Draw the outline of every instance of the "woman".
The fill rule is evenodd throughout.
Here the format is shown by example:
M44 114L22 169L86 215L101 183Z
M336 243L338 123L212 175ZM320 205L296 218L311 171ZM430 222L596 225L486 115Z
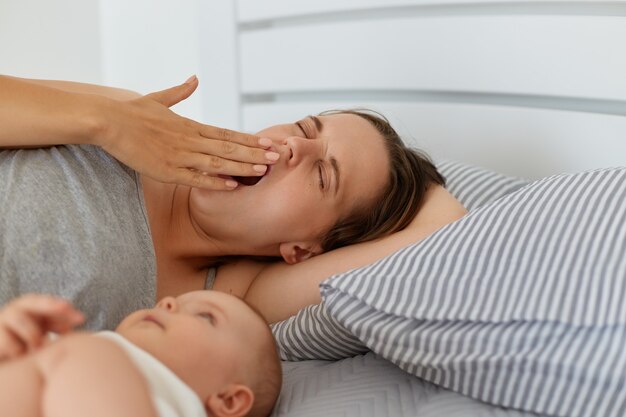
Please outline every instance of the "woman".
M212 289L242 296L261 311L269 322L282 320L308 304L319 302L318 283L328 276L370 262L426 235L465 214L463 207L443 189L443 180L428 161L407 150L385 120L364 113L335 112L265 129L255 137L206 126L177 116L166 108L189 96L198 85L195 78L180 86L143 97L124 91L71 83L29 81L0 77L0 122L6 129L0 133L0 146L19 149L0 153L0 173L5 177L2 206L4 215L0 285L0 302L26 291L52 292L72 299L87 315L89 328L110 328L129 311L154 303L155 298L205 288L211 267L220 264ZM283 258L285 262L265 263L246 259L225 263L233 254ZM29 150L19 148L70 144L88 144ZM225 148L221 139L231 139Z

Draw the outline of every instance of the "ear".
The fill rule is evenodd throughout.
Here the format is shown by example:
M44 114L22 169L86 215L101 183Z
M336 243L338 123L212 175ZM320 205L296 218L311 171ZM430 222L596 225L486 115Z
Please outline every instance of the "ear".
M322 248L318 243L310 242L290 242L286 243L281 243L279 249L281 255L287 264L295 264L303 261L321 253L322 253Z
M211 394L205 401L205 408L210 416L223 417L241 417L246 415L250 410L254 401L254 394L250 388L244 385L238 384L232 384L216 394Z

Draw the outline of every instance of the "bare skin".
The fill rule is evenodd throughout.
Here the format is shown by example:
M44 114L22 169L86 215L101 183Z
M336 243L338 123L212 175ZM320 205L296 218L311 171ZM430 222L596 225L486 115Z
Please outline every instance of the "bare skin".
M156 417L144 378L136 369L126 354L111 341L78 334L66 337L33 355L29 355L0 366L0 386L12 388L0 390L0 409L3 415L18 417L34 417L111 416L130 417L137 416Z
M386 237L373 241L345 247L317 256L298 264L274 263L270 264L251 261L243 261L219 267L214 289L244 297L247 302L260 310L268 323L278 322L292 316L305 306L320 303L319 284L332 275L369 264L406 246L424 239L442 227L463 217L468 212L444 187L434 185L428 192L424 203L420 211L406 229Z
M141 176L157 261L157 298L203 289L208 269L219 257L244 253L266 256L282 257L286 262L268 264L251 261L238 261L220 266L214 289L242 297L256 307L270 323L285 319L307 305L320 303L318 284L331 275L373 262L405 246L423 239L438 229L462 217L467 211L441 186L432 186L420 211L410 225L403 231L378 240L323 253L319 249L319 233L331 226L340 214L350 209L350 202L362 194L381 186L371 182L384 177L385 167L380 144L372 127L356 116L323 116L324 130L320 133L308 118L298 124L279 125L260 131L256 137L272 138L274 144L268 150L279 153L279 161L267 162L272 168L259 184L252 187L239 186L233 191L206 193L193 187L162 182L149 175ZM332 152L343 166L341 191L335 195L317 189L317 168L313 163L326 158ZM122 102L131 98L132 92L102 87L39 81L51 89L102 95ZM337 182L330 167L324 165L323 178L331 190ZM353 145L364 138L370 140L367 144ZM261 233L250 234L261 226L265 228ZM368 166L368 173L360 170L362 166ZM298 214L300 219L290 217L292 213ZM292 157L300 162L291 165ZM30 146L26 143L15 146Z
M14 417L131 416L157 416L148 382L124 349L110 339L86 333L71 333L72 328L83 321L83 316L64 300L45 295L29 294L14 300L0 309L0 413ZM150 355L172 371L193 392L208 415L220 417L240 417L247 414L254 402L255 394L246 383L266 376L254 367L260 357L271 360L268 355L275 354L271 333L261 317L237 298L216 292L197 291L179 296L163 298L154 308L136 311L125 318L115 331L125 340ZM63 334L51 343L46 336L52 330ZM273 375L279 385L281 376Z
M237 188L237 183L218 175L258 176L264 173L268 165L276 161L268 158L266 149L271 143L267 139L201 124L178 115L167 108L190 96L198 86L198 79L193 77L181 85L143 96L123 90L70 82L33 80L28 80L0 75L0 125L4 126L0 133L0 148L32 148L66 144L92 144L100 146L116 158L137 171L160 181L216 190L231 190Z
M34 417L111 416L156 416L145 380L122 350L109 340L78 333L60 337L57 341L51 343L47 337L48 332L55 332L61 335L71 332L73 328L84 321L83 315L64 300L44 295L30 294L21 297L0 308L0 412L4 415L15 417Z

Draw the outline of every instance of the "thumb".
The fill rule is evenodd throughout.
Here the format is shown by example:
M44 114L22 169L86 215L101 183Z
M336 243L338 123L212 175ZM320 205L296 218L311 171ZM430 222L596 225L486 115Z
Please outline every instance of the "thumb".
M189 97L196 89L198 85L198 80L195 75L191 77L184 83L177 86L149 94L146 97L156 101L168 107L170 107Z

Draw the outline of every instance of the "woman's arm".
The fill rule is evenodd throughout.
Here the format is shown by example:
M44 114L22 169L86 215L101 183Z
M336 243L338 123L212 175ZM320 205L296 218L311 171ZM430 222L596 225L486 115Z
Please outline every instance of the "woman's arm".
M136 99L142 96L139 93L129 90L92 84L69 81L57 80L49 80L29 79L14 77L7 77L12 79L53 88L64 91L69 92L85 94L93 94L120 101Z
M271 140L202 124L180 116L168 108L189 97L197 88L198 80L194 76L181 85L133 99L118 101L123 93L96 86L59 82L31 82L0 75L0 148L24 148L71 144L92 144L100 146L121 162L156 181L219 190L231 190L238 186L236 182L223 176L254 176L263 175L254 169L255 165L276 163L266 158L266 150L271 144ZM50 84L65 89L51 88Z
M95 95L71 93L42 85L38 85L7 76L0 76L0 138L0 147L27 147L48 146L60 144L73 144L90 143L98 134L102 124L100 113L105 106L105 99Z
M345 247L320 255L295 265L289 265L285 263L276 263L265 266L259 265L256 270L256 275L244 297L246 301L257 308L269 323L281 321L293 315L306 306L320 303L319 284L330 276L369 264L413 243L420 241L442 227L461 218L466 212L462 205L442 187L437 186L428 191L424 205L409 226L401 231L377 240ZM218 275L218 280L236 279L237 271L230 269L228 277Z

